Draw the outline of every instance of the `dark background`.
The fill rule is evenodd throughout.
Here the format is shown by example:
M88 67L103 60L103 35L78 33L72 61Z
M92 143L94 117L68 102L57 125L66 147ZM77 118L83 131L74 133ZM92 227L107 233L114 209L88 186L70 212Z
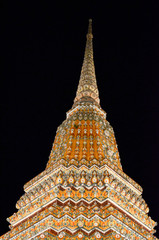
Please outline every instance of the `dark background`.
M3 22L4 30L2 34L3 44L1 44L4 65L0 65L4 71L4 77L2 78L0 106L1 118L0 131L1 135L0 142L1 149L0 164L0 234L5 233L8 229L6 218L16 212L15 206L16 202L24 192L23 185L45 169L57 128L65 119L66 113L72 106L78 84L84 52L88 22L89 17L93 19L94 48L94 55L97 79L102 107L107 113L107 118L113 127L115 132L124 171L127 174L144 188L143 196L149 206L152 219L159 222L159 139L159 103L158 99L159 93L159 75L158 71L159 37L158 1L150 1L144 2L136 1L85 1L83 5L81 1L59 1L58 5L56 1L6 1L2 4ZM159 227L156 236L159 236Z

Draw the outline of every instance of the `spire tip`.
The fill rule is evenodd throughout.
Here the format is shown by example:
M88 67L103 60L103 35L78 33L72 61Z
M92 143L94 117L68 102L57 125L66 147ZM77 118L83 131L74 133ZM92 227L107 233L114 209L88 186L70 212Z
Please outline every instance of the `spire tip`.
M88 32L87 36L88 35L92 36L90 37L92 38L93 37L92 32L92 19L89 19Z

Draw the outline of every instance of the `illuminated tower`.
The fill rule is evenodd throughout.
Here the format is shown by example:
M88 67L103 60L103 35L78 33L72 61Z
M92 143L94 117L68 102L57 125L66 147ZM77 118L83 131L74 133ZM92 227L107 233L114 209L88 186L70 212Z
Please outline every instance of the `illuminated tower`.
M106 119L106 113L101 109L97 85L93 58L92 31L92 21L89 19L89 25L84 58L78 87L73 106L67 113L66 120L58 127L48 163L45 170L27 183L24 186L25 193L16 204L18 211L8 218L11 230L0 238L14 240L25 239L23 240L38 239L106 239L155 240L153 233L155 232L154 228L156 224L148 215L149 208L142 197L142 188L133 180L123 172L113 129Z

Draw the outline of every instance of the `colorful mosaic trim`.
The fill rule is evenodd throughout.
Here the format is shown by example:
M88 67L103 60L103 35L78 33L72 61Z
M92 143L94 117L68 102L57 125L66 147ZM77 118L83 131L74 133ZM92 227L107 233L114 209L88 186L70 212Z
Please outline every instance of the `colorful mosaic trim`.
M49 232L49 229L48 232L43 233L45 234L42 234L35 238L35 240L44 239L50 240L51 239L55 240L60 239L67 240L71 239L76 240L80 239L91 240L102 239L100 240L107 239L116 240L116 239L120 240L124 239L121 235L117 233L110 230L110 231L107 232L109 233L103 234L97 231L95 231L90 235L86 233L81 230L80 230L74 235L68 233L64 231L63 231L57 235L50 230Z
M69 199L76 203L82 200L87 202L89 203L93 201L93 200L97 200L98 202L102 203L109 199L112 201L119 207L136 219L137 219L144 225L152 228L154 227L156 223L146 214L140 210L135 206L128 200L123 196L121 195L112 188L108 187L104 189L98 189L98 187L94 187L90 189L84 188L86 187L80 186L79 188L67 187L65 188L61 186L55 186L54 188L48 189L46 195L45 193L31 202L28 201L28 203L26 206L25 204L19 209L17 213L16 213L8 219L9 222L14 225L26 218L29 217L30 214L34 214L35 212L39 211L39 209L57 199L61 200L61 202L65 202Z
M36 234L46 230L49 228L53 229L56 232L62 231L66 230L73 234L77 232L79 228L90 234L91 234L92 230L96 229L98 231L102 232L103 234L107 232L107 231L111 229L115 231L116 232L120 232L124 237L128 236L128 239L144 239L142 240L150 239L148 240L153 239L151 234L148 235L147 238L144 237L139 233L135 231L129 227L122 221L116 218L112 215L104 219L99 218L96 214L93 218L89 219L81 215L74 219L67 215L59 219L54 217L50 215L36 224L17 234L16 235L15 237L11 237L11 234L9 234L9 239L12 240L18 240L19 238L26 239L30 239L37 235Z
M49 177L55 169L59 168L60 169L64 167L66 167L68 168L72 166L76 167L79 169L85 166L86 170L89 166L86 165L86 160L84 159L80 161L85 163L80 165L82 166L75 165L76 163L75 159L73 159L71 160L71 164L68 165L65 159L61 159L58 164L56 164L46 170L41 173L24 185L24 189L26 192L30 190L34 185L36 185L44 179ZM106 159L102 160L104 161L101 161L104 168L105 168L109 171L110 170L108 169L113 170L112 174L118 174L119 178L124 181L125 185L126 184L125 180L126 181L134 188L132 189L137 188L134 191L140 195L141 194L143 190L138 184L122 171L119 170L119 169ZM96 166L100 169L103 167L100 167L99 161L95 159L92 159L93 163L95 163L89 168ZM108 165L109 168L107 168ZM136 191L137 190L139 191Z
M74 235L70 234L66 231L63 231L58 234L55 233L51 230L46 231L48 232L44 232L44 233L39 235L38 237L34 238L34 240L45 239L49 240L51 239L55 240L60 239L67 240L71 239L75 240L82 239L88 240L101 239L101 240L105 239L113 240L117 239L119 240L124 239L121 235L117 233L110 230L105 234L103 234L95 230L94 231L91 235L88 234L81 230L80 230L75 234Z
M72 218L70 219L75 219L81 216L90 220L96 218L103 220L107 218L108 216L112 215L121 221L123 221L127 226L135 231L140 232L140 234L144 237L148 238L151 234L145 229L140 225L136 223L130 218L129 218L124 214L111 205L108 201L106 205L100 205L95 202L91 205L87 205L83 202L80 203L76 205L71 205L71 203L69 202L62 206L60 202L55 202L54 204L49 206L45 208L39 212L34 216L27 219L23 222L16 226L12 229L12 236L13 236L18 232L20 232L33 225L37 223L48 216L52 215L54 218L58 218L59 219L65 216L66 215L70 217Z
M98 186L99 189L101 189L105 187L105 186L109 186L113 188L122 195L126 197L133 204L140 210L144 211L144 212L148 213L149 209L143 198L126 185L118 178L105 169L107 168L105 167L104 166L101 170L96 167L95 166L90 169L87 169L84 167L77 169L73 166L68 169L66 168L61 168L60 170L56 170L46 179L45 179L37 185L33 187L33 188L20 198L20 199L17 203L16 207L18 209L28 204L28 202L31 202L36 198L45 193L54 186L59 184L65 187L70 185L76 187L80 186L81 185L85 186L87 188L91 188L94 186Z
M111 229L107 232L105 234L101 233L97 230L95 230L90 234L87 233L80 229L74 234L69 233L66 229L66 231L62 231L58 233L57 233L51 229L47 229L46 231L43 231L38 234L38 232L36 236L34 236L34 240L42 240L40 239L49 240L54 240L61 239L65 240L74 239L72 240L83 239L87 240L102 239L100 240L106 239L104 240L109 239L116 240L116 239L120 240L125 239L125 238L121 236L123 235L116 232L113 232ZM9 239L9 235L8 234L7 238L2 238L6 240ZM27 240L29 240L28 238Z

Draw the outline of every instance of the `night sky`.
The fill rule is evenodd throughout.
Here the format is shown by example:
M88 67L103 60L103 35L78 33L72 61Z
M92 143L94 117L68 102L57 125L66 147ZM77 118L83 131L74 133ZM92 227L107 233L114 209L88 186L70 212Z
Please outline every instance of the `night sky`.
M59 1L59 5L54 1L5 1L3 5L3 42L1 46L3 58L3 65L1 65L4 75L1 82L0 105L1 116L0 121L0 186L1 192L0 203L0 235L8 231L8 223L5 219L16 212L15 204L23 194L23 185L44 170L49 156L56 132L57 127L65 120L67 111L72 107L79 79L84 53L88 23L89 18L93 18L94 52L94 58L96 70L97 82L100 94L101 106L107 113L107 118L114 129L124 172L132 178L143 187L143 197L149 206L152 219L159 222L159 125L159 74L158 70L159 62L159 20L158 13L159 3L151 1L112 1L87 1L83 4L79 1ZM156 234L159 238L159 226Z

